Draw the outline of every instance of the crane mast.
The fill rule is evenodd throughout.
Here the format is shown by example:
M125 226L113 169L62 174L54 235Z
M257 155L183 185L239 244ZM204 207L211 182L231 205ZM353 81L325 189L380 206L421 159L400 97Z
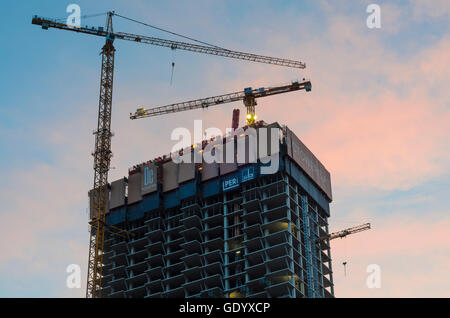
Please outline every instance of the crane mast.
M45 30L53 28L107 38L101 52L102 58L100 92L97 129L95 133L94 168L94 187L92 193L92 213L90 223L91 227L90 234L88 273L86 296L94 298L101 297L103 266L103 256L104 238L106 227L128 233L122 229L112 227L105 223L106 210L108 198L108 175L112 155L111 148L111 122L114 61L115 49L113 43L115 39L119 39L176 49L249 61L301 69L306 67L303 62L230 50L210 45L201 45L132 34L121 32L113 32L112 18L116 13L108 11L107 16L106 30L102 27L80 27L72 26L50 19L36 16L32 17L32 24L41 26Z
M130 114L130 119L137 119L149 117L153 117L166 114L208 107L242 100L247 108L247 124L252 124L256 121L255 108L257 98L270 96L304 89L307 91L311 91L311 83L308 79L301 82L297 81L287 85L265 88L251 89L253 88L247 88L242 91L216 96L199 99L183 102L147 109L144 107L138 108L135 114Z
M111 147L111 124L114 59L115 50L112 37L108 36L102 49L102 58L100 92L97 130L94 132L95 136L94 167L94 185L92 193L92 216L90 234L86 297L91 298L101 297L103 258L103 252L105 229L105 223L106 209L108 198L108 173L110 166L110 161L112 156ZM112 13L109 13L107 20L107 30L108 34L113 33L112 18Z

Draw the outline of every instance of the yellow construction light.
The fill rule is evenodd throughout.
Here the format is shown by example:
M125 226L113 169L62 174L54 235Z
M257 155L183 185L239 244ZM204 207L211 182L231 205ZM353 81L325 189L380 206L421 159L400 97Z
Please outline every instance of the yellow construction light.
M234 291L229 294L229 298L240 298L244 296L245 298L245 294L242 294L238 291Z
M251 119L251 114L247 114L247 119Z

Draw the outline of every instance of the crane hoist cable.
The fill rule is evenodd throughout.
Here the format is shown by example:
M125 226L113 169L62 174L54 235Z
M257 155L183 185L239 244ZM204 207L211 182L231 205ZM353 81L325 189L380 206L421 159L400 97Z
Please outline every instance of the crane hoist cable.
M172 85L173 79L174 70L175 64L175 52L176 48L172 48L171 51L172 49L172 57L171 70L170 85Z

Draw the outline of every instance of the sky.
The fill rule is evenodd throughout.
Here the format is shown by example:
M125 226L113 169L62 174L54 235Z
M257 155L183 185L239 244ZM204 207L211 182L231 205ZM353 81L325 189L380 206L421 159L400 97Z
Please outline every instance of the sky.
M450 89L450 2L446 0L372 1L293 0L289 1L248 0L238 1L199 0L173 1L2 1L0 5L0 27L2 38L0 53L0 245L0 297L84 297L88 249L88 191L93 184L92 155L97 117L102 39L60 30L44 30L30 23L33 15L58 18L67 18L66 7L73 2L80 6L82 16L114 10L120 14L230 49L304 61L307 68L299 70L180 51L116 40L112 128L114 132L110 181L126 176L128 167L169 152L175 142L170 140L171 131L179 126L193 130L194 119L202 119L204 127L229 128L233 108L244 109L240 103L131 122L128 114L141 106L151 107L192 99L239 91L246 87L272 86L307 77L312 81L312 92L300 91L259 100L256 112L261 120L288 125L331 172L333 199L329 221L331 232L370 221L371 230L331 242L336 297L450 297L450 178ZM170 35L114 17L114 30L174 39ZM382 28L368 29L366 8L371 3L380 4ZM78 263L82 270L81 288L68 289L66 267ZM367 288L368 268L373 263L380 267L381 288ZM104 26L105 17L82 19L82 25ZM170 81L172 61L175 65L172 85Z

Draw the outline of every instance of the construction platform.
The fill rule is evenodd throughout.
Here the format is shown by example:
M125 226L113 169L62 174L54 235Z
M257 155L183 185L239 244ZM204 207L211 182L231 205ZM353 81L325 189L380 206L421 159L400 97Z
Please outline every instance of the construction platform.
M227 297L232 298L247 297L334 297L332 269L329 241L317 241L328 234L329 204L332 200L330 174L320 162L296 136L290 129L277 123L269 124L259 123L259 128L276 128L278 147L272 147L270 155L278 160L279 164L275 172L270 174L261 174L265 160L252 161L246 154L244 162L226 163L175 163L169 155L136 166L129 170L129 176L112 182L109 188L110 197L106 219L107 223L126 230L134 234L118 236L107 232L104 246L102 292L102 297ZM223 140L234 143L235 151L240 138L249 138L241 135ZM194 152L204 152L205 142L200 146L190 148Z

